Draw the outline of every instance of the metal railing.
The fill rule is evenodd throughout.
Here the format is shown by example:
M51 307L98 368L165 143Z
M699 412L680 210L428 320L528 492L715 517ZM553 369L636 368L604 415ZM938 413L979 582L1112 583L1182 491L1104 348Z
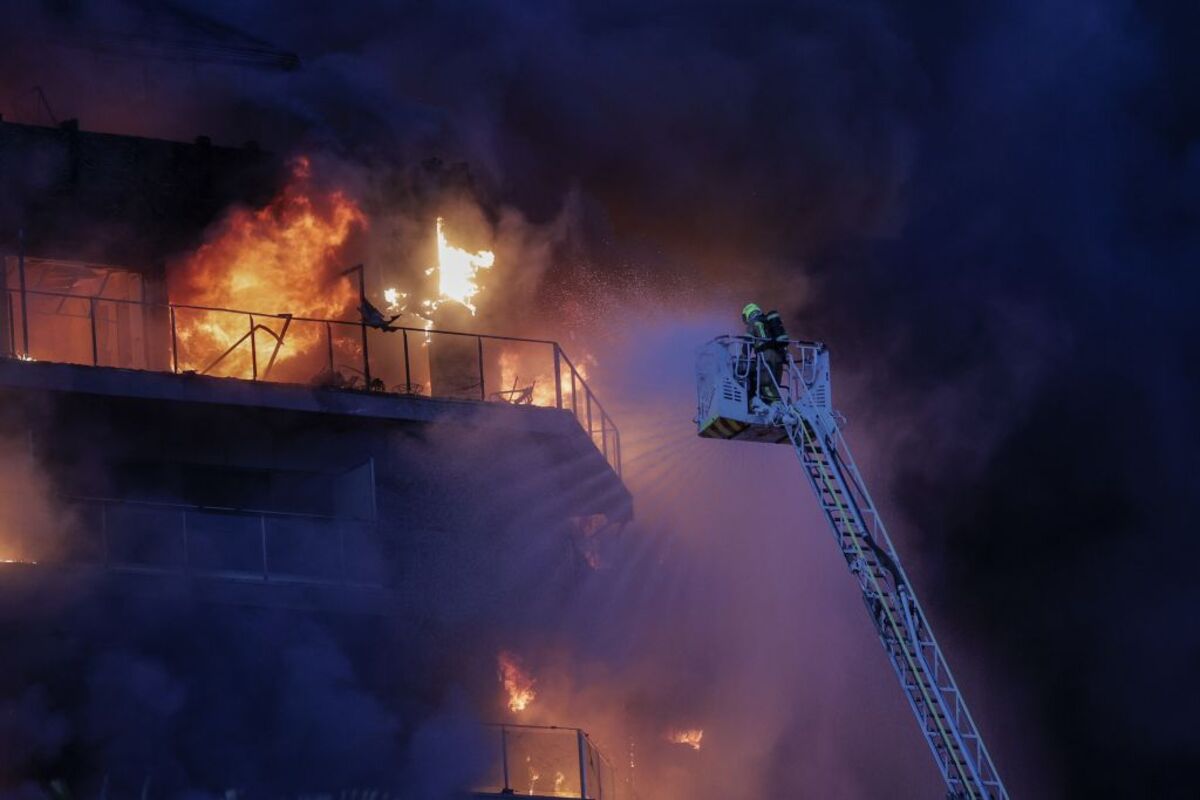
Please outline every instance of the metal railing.
M540 797L580 798L584 800L630 800L632 793L620 780L613 765L582 729L545 726L506 724L491 724L486 727L496 735L495 747L499 757L489 774L475 787L478 793L504 795L530 795Z
M94 534L85 538L73 537L62 556L67 562L101 565L117 571L165 574L183 574L260 582L320 584L384 588L389 582L385 545L372 522L310 514L218 508L178 504L98 498L64 497L77 528Z
M621 473L621 433L576 366L555 341L418 328L175 303L157 303L21 288L5 288L0 337L11 358L227 377L403 395L548 407L569 411L617 474Z
M484 727L495 734L499 760L493 765L496 773L464 791L477 798L494 796L499 797L530 796L537 798L574 798L578 800L639 800L627 782L616 777L616 769L581 729L548 726L488 724ZM105 773L101 797L139 797L143 800L168 796L167 791L157 782L155 771L148 770L143 774L136 772L125 773L123 780ZM392 788L360 788L288 795L296 800L315 800L321 798L344 800L394 800L411 797L411 792L395 794ZM240 798L246 796L241 790L228 789L223 796Z

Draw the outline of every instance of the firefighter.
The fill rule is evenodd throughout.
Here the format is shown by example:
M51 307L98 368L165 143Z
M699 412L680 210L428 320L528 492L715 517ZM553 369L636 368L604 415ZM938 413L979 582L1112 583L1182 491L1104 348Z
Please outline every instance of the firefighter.
M756 358L756 363L765 364L771 375L759 374L757 367L751 374L752 385L750 389L750 395L760 394L763 402L770 403L780 399L777 387L782 380L789 340L778 311L763 312L757 304L749 303L742 309L742 319L746 327L747 333L753 340L753 349L756 355L762 355L761 359Z

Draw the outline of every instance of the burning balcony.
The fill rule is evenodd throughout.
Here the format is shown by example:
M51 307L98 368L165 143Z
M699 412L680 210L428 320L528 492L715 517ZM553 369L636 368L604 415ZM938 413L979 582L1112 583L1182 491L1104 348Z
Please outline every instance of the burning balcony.
M585 800L631 800L634 795L627 781L620 779L613 764L582 729L527 725L497 724L488 727L494 738L497 757L489 772L476 788L476 797L481 799L517 795L539 798L581 798Z
M12 256L5 258L0 283L0 352L18 360L224 378L364 393L370 396L496 403L510 406L548 408L569 412L618 476L621 471L621 434L580 371L558 344L553 341L398 326L379 320L329 319L147 300L147 281L141 273L116 267L65 261Z

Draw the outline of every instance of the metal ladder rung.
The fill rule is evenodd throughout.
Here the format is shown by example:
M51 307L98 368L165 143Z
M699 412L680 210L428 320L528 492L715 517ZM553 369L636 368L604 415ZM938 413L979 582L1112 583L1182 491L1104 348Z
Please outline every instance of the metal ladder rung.
M896 553L887 543L887 534L848 451L843 449L837 424L821 419L809 420L802 409L799 422L789 424L788 433L819 505L852 572L859 583L881 642L919 721L924 736L935 753L954 797L971 795L976 800L1008 799L974 724L965 716L965 707L922 612L897 592L901 584Z

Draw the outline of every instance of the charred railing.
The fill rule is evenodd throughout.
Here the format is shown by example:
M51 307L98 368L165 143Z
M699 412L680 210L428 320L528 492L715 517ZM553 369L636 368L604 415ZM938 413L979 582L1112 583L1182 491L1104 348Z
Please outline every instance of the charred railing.
M216 376L410 396L548 407L569 411L618 475L621 471L621 441L618 429L585 380L580 370L555 341L396 326L382 321L328 319L175 303L158 303L21 288L6 288L0 315L0 351L20 359Z
M486 727L494 735L497 758L488 774L480 782L476 789L480 796L510 796L515 794L538 797L579 798L586 800L630 800L633 796L630 787L618 778L613 764L595 745L583 729L528 725L497 724Z

